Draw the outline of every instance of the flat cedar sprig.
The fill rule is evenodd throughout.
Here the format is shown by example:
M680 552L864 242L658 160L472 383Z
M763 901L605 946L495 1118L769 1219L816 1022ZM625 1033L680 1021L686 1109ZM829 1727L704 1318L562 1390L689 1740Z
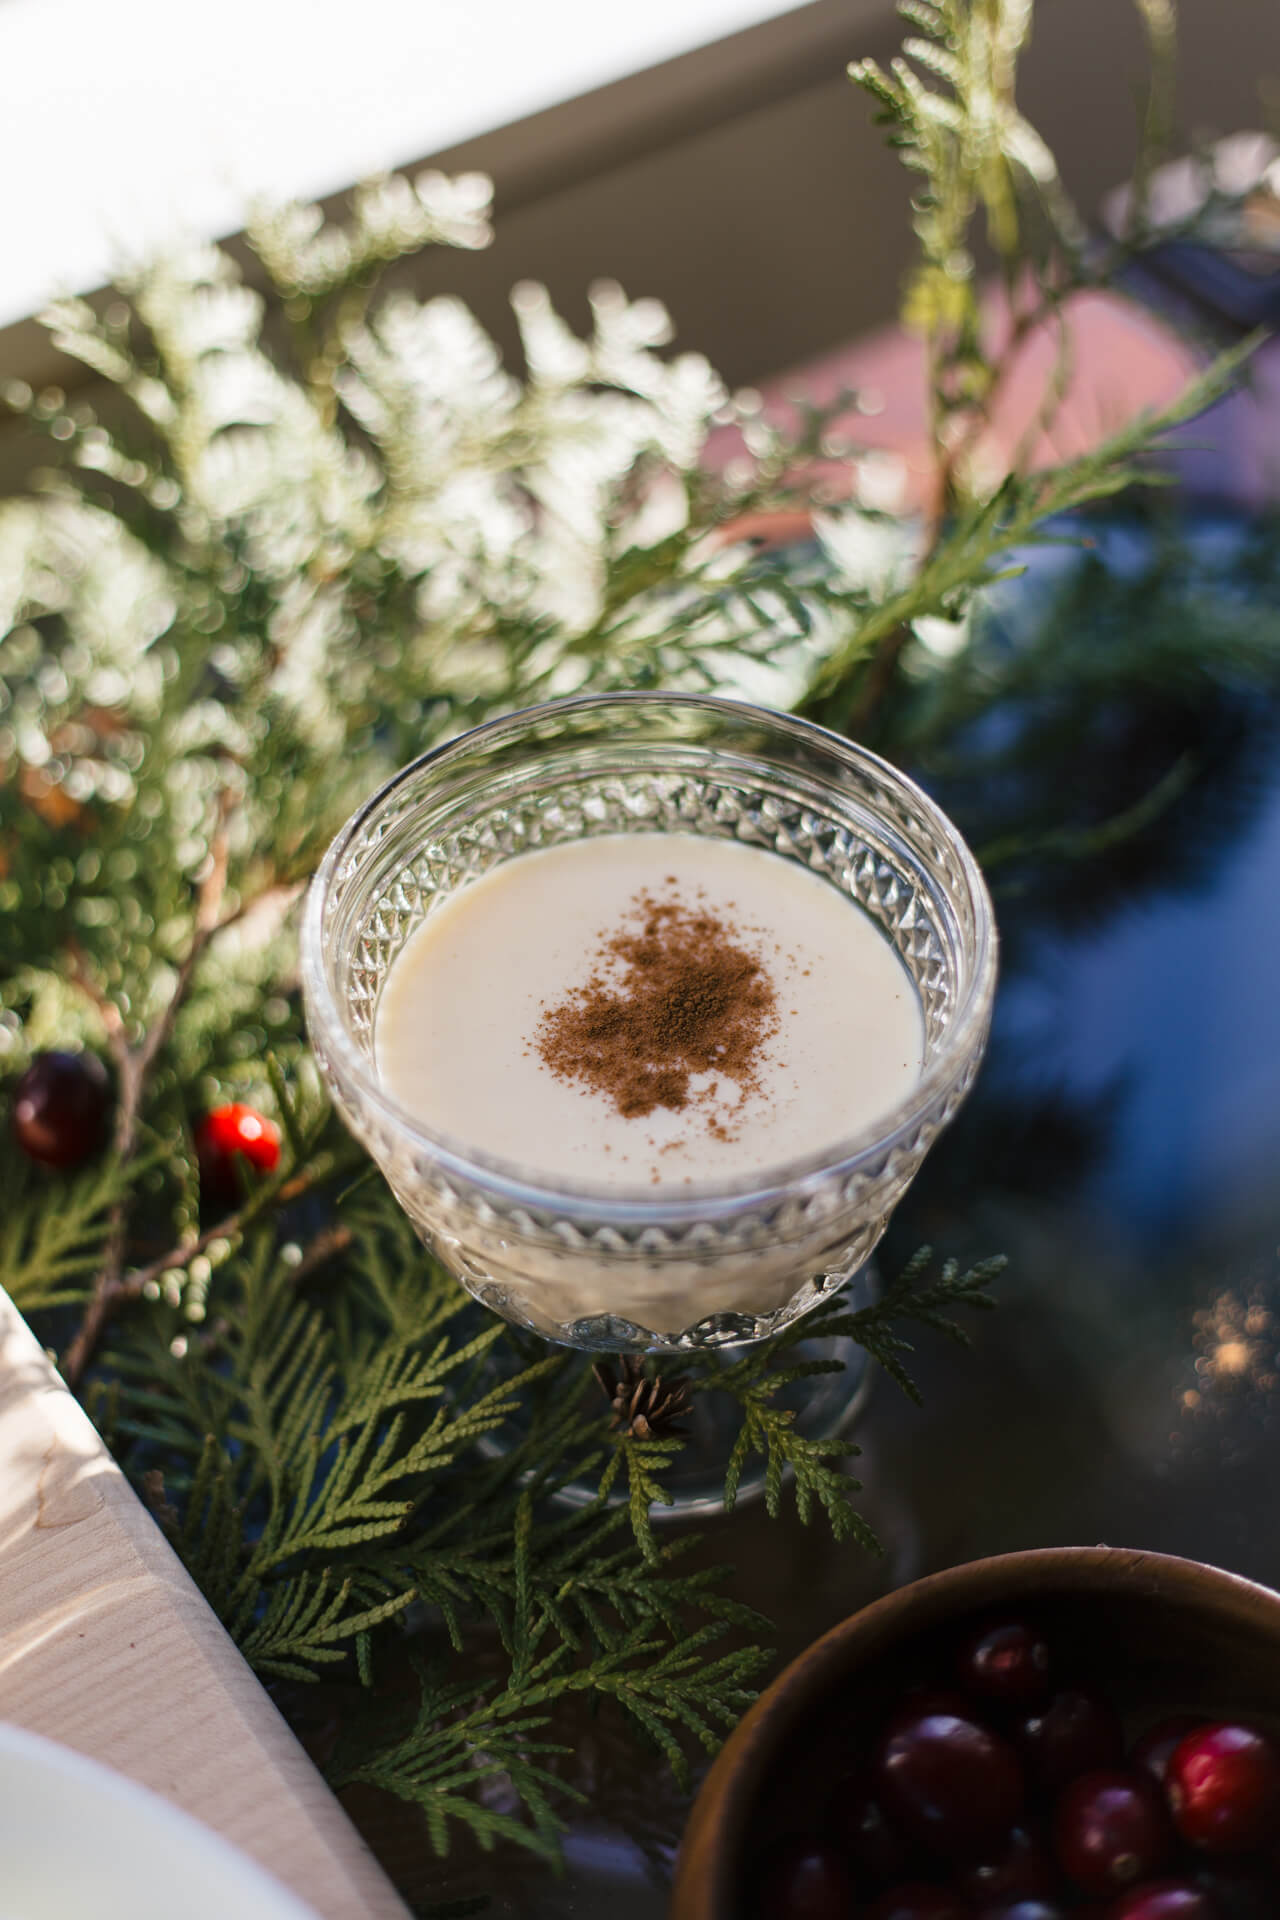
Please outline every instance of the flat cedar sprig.
M112 1155L87 1171L62 1182L57 1207L49 1206L45 1184L27 1180L17 1154L10 1153L0 1174L0 1271L5 1289L19 1310L26 1315L82 1303L101 1264L103 1248L115 1210L123 1203L133 1182L145 1176L149 1162L138 1159L124 1165Z
M337 1787L358 1783L377 1786L421 1807L437 1852L447 1851L449 1821L463 1819L484 1846L505 1837L554 1859L561 1825L555 1801L582 1797L542 1763L567 1751L560 1743L538 1740L557 1704L588 1692L610 1701L631 1720L686 1787L690 1778L685 1742L689 1739L710 1754L754 1696L754 1683L769 1658L759 1647L739 1648L712 1656L710 1650L722 1630L712 1623L674 1642L636 1632L585 1666L571 1664L563 1646L542 1654L532 1625L530 1659L499 1694L477 1701L473 1682L450 1683L417 1662L421 1693L417 1721L398 1742L379 1743L375 1752L359 1758L340 1754L332 1772ZM472 1799L479 1785L498 1778L511 1782L530 1814L529 1826Z
M807 1524L816 1507L823 1510L837 1540L853 1537L861 1546L877 1551L880 1544L853 1504L861 1485L839 1465L859 1451L854 1443L837 1438L810 1439L796 1432L794 1413L774 1404L780 1391L795 1382L839 1370L843 1363L833 1358L789 1359L795 1347L814 1338L849 1339L861 1346L917 1404L921 1398L900 1357L912 1348L904 1328L920 1324L964 1344L968 1332L950 1315L952 1309L988 1310L996 1304L987 1289L1006 1264L999 1256L962 1272L955 1261L946 1261L937 1277L931 1277L932 1248L921 1248L873 1303L852 1312L839 1291L772 1340L749 1349L730 1367L708 1369L695 1377L697 1388L729 1395L740 1407L741 1423L728 1461L724 1494L726 1509L734 1507L744 1468L754 1453L765 1458L765 1506L773 1518L780 1513L785 1483L789 1478L799 1518Z

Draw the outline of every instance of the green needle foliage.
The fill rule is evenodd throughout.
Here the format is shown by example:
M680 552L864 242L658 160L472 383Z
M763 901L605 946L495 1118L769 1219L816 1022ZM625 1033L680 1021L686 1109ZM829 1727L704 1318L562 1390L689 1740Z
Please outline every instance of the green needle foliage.
M887 73L871 59L850 66L850 77L871 96L906 166L922 179L912 207L920 254L906 289L903 315L926 338L935 438L943 457L941 476L946 496L982 489L970 465L975 438L1030 332L1049 322L1059 329L1060 364L1046 386L1040 425L1051 425L1069 366L1069 342L1061 327L1064 302L1083 287L1106 285L1125 262L1127 250L1093 242L1044 140L1017 107L1017 64L1031 37L1034 0L900 0L899 13L915 29ZM1133 0L1152 56L1142 132L1134 160L1133 237L1144 233L1147 184L1168 140L1176 29L1174 0ZM1009 339L999 356L991 353L990 326L975 273L975 252L983 242L994 256L1009 315Z
M702 1387L730 1395L740 1407L741 1422L727 1468L724 1497L728 1510L734 1506L744 1467L758 1454L765 1465L764 1495L768 1512L777 1518L789 1475L800 1517L806 1523L820 1506L837 1540L853 1537L861 1545L876 1551L879 1544L850 1501L858 1486L837 1464L857 1450L848 1442L832 1438L809 1439L796 1431L792 1412L775 1404L783 1389L799 1381L841 1369L840 1361L829 1358L797 1358L796 1349L816 1335L855 1341L919 1404L920 1395L901 1358L912 1349L905 1328L914 1323L963 1342L967 1336L946 1309L988 1310L995 1304L987 1289L1006 1263L997 1257L962 1273L954 1261L945 1262L937 1279L930 1277L932 1249L921 1248L874 1303L851 1313L839 1294L822 1302L809 1316L724 1368L701 1361Z
M42 1173L13 1150L0 1160L0 1282L35 1323L248 1660L285 1688L326 1679L345 1703L331 1777L379 1786L419 1806L439 1852L455 1825L553 1857L567 1796L555 1713L575 1695L625 1719L681 1777L739 1715L766 1663L766 1623L723 1592L722 1570L686 1570L690 1540L655 1525L682 1453L679 1435L617 1431L583 1357L546 1349L481 1314L415 1240L380 1180L328 1110L301 1028L293 925L300 891L340 821L395 767L433 743L502 710L589 690L657 687L742 692L935 760L1026 671L1082 687L1100 666L1065 643L1014 667L984 647L980 608L1029 542L1061 537L1060 517L1148 479L1151 443L1229 386L1247 349L1218 361L1161 415L1131 421L1086 455L1034 473L1020 461L985 485L977 453L1011 353L1077 289L1103 277L1047 152L1014 103L1030 0L912 0L904 62L856 69L921 182L908 317L927 336L942 513L920 533L851 504L817 516L813 548L761 555L734 532L743 515L804 501L804 464L827 447L825 415L784 436L734 399L699 355L670 355L666 313L604 284L578 338L535 285L515 289L524 365L512 372L462 302L383 288L381 270L426 246L475 247L487 241L488 184L473 176L373 182L340 224L298 207L265 211L249 231L261 292L221 248L195 247L137 270L105 308L68 298L45 315L54 341L96 377L89 397L9 383L3 398L57 453L24 497L0 503L0 1056L14 1073L48 1046L100 1050L117 1076L112 1146L74 1177ZM763 1469L765 1501L867 1546L844 1442L807 1439L779 1396L833 1365L797 1351L815 1331L849 1336L905 1387L910 1330L956 1331L950 1310L985 1306L994 1264L963 1274L919 1255L868 1309L828 1302L806 1324L723 1365L690 1361L688 1391L727 1400L738 1422L724 1493L731 1508L748 1473ZM277 1119L282 1162L228 1206L202 1186L193 1128L203 1110L239 1098ZM994 358L973 277L977 223L993 245L1016 323L1006 355ZM719 476L703 460L710 434L740 428L748 464ZM1142 0L1163 59L1173 16ZM1139 803L1110 827L1137 833L1152 813ZM1016 818L992 830L992 846L1021 845ZM1276 650L1261 636L1249 656L1262 676ZM1164 126L1157 86L1147 128Z
M375 1742L357 1715L334 1777L375 1783L421 1805L442 1849L449 1819L463 1819L485 1842L504 1834L546 1851L555 1827L539 1734L558 1700L584 1693L625 1713L685 1780L688 1741L709 1751L742 1709L768 1657L756 1640L768 1623L720 1591L724 1569L681 1570L693 1538L663 1539L649 1516L679 1442L611 1433L584 1355L543 1351L527 1365L495 1365L495 1348L513 1345L505 1327L473 1309L453 1282L422 1253L389 1194L379 1185L334 1203L343 1259L308 1272L269 1218L260 1217L222 1255L196 1328L182 1303L158 1302L114 1327L110 1371L93 1386L88 1403L230 1632L263 1677L301 1682L347 1668L371 1688L389 1665L422 1694L414 1725ZM805 1441L772 1402L781 1386L835 1362L787 1363L802 1330L796 1328L701 1383L737 1404L743 1420L727 1500L753 1450L767 1456L769 1511L778 1512L788 1471L802 1518L820 1504L838 1537L875 1545L852 1505L858 1486L837 1468L850 1443ZM825 1332L850 1332L896 1371L907 1321L941 1325L945 1306L990 1304L983 1287L998 1266L929 1279L927 1253L873 1306L851 1316L825 1306ZM410 1656L423 1634L463 1658L488 1644L498 1663L465 1680ZM494 1813L480 1789L498 1773L513 1781L529 1819ZM515 1427L511 1445L496 1455L482 1445ZM549 1497L574 1482L576 1502L557 1508Z
M12 1170L19 1177L6 1183L6 1203L0 1230L0 1272L11 1300L27 1314L80 1301L100 1264L113 1210L129 1192L131 1182L145 1170L140 1162L123 1169L115 1160L107 1160L88 1172L61 1182L57 1206L50 1206L45 1184L22 1180L22 1166L13 1163Z

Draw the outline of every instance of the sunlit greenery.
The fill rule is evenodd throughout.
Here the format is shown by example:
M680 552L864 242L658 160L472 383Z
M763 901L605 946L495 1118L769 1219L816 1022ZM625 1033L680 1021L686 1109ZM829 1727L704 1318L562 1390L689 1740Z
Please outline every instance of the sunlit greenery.
M248 1658L272 1678L339 1677L365 1689L367 1716L349 1707L333 1777L379 1784L420 1804L441 1851L452 1821L553 1854L563 1795L550 1716L574 1692L621 1710L677 1769L731 1725L766 1663L761 1623L651 1526L681 1441L613 1432L580 1358L537 1348L477 1314L413 1238L378 1177L327 1110L300 1023L293 924L300 891L336 826L394 765L495 712L584 690L663 687L737 690L873 739L889 753L933 752L1009 690L1017 670L981 646L981 597L1048 522L1139 482L1151 440L1230 384L1238 359L1219 361L1159 419L1134 419L1078 460L986 484L969 458L1005 370L986 339L973 262L984 229L1024 333L1101 275L1048 152L1015 106L1016 64L1031 23L1030 0L910 0L904 62L857 69L920 180L907 320L926 335L939 481L934 519L904 528L850 499L818 515L811 544L761 553L741 536L744 515L806 502L805 464L825 443L822 417L789 438L731 396L701 356L669 353L671 326L657 303L596 287L589 334L577 337L535 285L514 291L524 364L511 370L461 301L382 290L380 269L422 247L485 244L488 185L472 176L372 183L337 225L302 207L265 212L249 234L267 291L254 290L225 250L201 246L142 268L106 307L66 299L45 316L55 342L108 385L107 403L8 383L8 406L51 437L51 463L0 514L0 1058L9 1072L48 1046L98 1049L116 1069L115 1143L103 1162L69 1178L3 1156L0 1278L52 1348ZM729 1393L742 1419L728 1495L748 1463L765 1460L770 1510L789 1500L842 1537L861 1534L841 1444L803 1441L777 1398L799 1365L788 1335L727 1371L692 1370L692 1391ZM221 1214L201 1192L192 1126L227 1099L247 1099L283 1125L282 1165ZM906 1329L983 1302L993 1266L965 1274L919 1261L865 1314L825 1313L900 1378ZM390 1670L419 1705L390 1726L373 1687ZM745 460L714 473L706 443L721 426L740 429ZM1169 9L1141 0L1161 61L1168 56ZM548 1497L570 1480L596 1487L595 1501L561 1510ZM516 1785L515 1811L500 1810L485 1791L498 1774Z

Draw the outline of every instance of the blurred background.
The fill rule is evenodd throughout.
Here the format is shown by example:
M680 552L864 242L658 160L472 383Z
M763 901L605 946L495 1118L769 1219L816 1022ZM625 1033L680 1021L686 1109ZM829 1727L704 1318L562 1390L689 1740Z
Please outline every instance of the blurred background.
M331 196L381 168L481 168L496 179L497 244L484 254L430 253L404 270L420 291L456 290L506 346L514 344L506 291L525 275L544 281L571 321L583 315L587 283L604 275L669 304L683 345L703 350L731 383L762 380L891 319L911 245L905 176L843 72L852 56L890 57L902 34L890 0L648 0L636 8L547 0L535 8L504 0L316 0L304 9L266 0L226 0L216 9L174 8L156 0L0 0L0 63L8 95L0 127L0 176L7 184L0 276L0 376L73 387L89 376L56 356L30 318L50 295L105 287L116 265L181 232L218 239L236 234L253 199ZM1087 215L1129 174L1144 61L1136 7L1127 0L1042 0L1019 88L1023 108L1048 138ZM1189 138L1273 123L1280 111L1280 10L1268 0L1182 0L1178 127ZM12 462L0 437L0 481L12 478Z

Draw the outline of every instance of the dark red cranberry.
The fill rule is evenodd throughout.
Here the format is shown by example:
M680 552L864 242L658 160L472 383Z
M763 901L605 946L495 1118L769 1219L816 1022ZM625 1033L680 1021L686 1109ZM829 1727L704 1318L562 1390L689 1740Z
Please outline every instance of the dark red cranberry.
M848 1863L836 1849L809 1839L799 1838L783 1843L765 1864L755 1911L761 1920L850 1920L854 1906L854 1882Z
M911 1882L901 1884L885 1892L865 1910L864 1920L973 1920L973 1909L960 1895L951 1889L921 1882Z
M1217 1910L1211 1900L1189 1880L1171 1878L1148 1882L1131 1890L1117 1899L1106 1911L1106 1920L1218 1920Z
M1247 1852L1271 1840L1280 1811L1280 1752L1269 1738L1256 1730L1236 1723L1212 1723L1189 1734L1176 1746L1168 1765L1165 1788L1179 1833L1191 1844L1210 1852Z
M1052 1858L1043 1843L1022 1825L1012 1830L1001 1852L990 1860L964 1866L957 1876L964 1891L980 1905L1026 1897L1044 1897L1054 1892L1057 1880Z
M877 1887L902 1877L910 1868L906 1843L887 1816L864 1771L851 1771L847 1778L838 1783L829 1803L825 1827L830 1837L849 1858L859 1879Z
M1024 1719L1015 1730L1015 1739L1023 1755L1034 1787L1050 1798L1079 1775L1118 1766L1123 1757L1123 1733L1116 1709L1098 1696L1070 1688L1055 1693L1043 1710Z
M109 1077L101 1061L94 1054L51 1051L36 1054L14 1088L11 1122L15 1142L28 1158L46 1167L64 1170L76 1167L91 1157L102 1144L111 1100Z
M1099 1896L1118 1893L1158 1872L1171 1852L1173 1837L1163 1799L1148 1775L1111 1770L1082 1775L1065 1789L1055 1809L1053 1825L1054 1846L1063 1872L1085 1892Z
M1030 1709L1048 1701L1050 1690L1050 1656L1048 1644L1039 1631L1025 1621L1009 1620L988 1625L970 1637L961 1650L957 1664L957 1677L963 1689L979 1700L1003 1707Z
M1178 1715L1161 1721L1144 1733L1134 1744L1130 1759L1133 1766L1149 1773L1159 1787L1164 1787L1169 1763L1174 1750L1187 1735L1206 1724L1203 1720L1189 1715Z
M890 1723L878 1756L877 1780L886 1810L910 1838L950 1858L979 1859L998 1850L1021 1812L1024 1796L1022 1771L1015 1751L1003 1738L969 1718L952 1713L905 1710Z

